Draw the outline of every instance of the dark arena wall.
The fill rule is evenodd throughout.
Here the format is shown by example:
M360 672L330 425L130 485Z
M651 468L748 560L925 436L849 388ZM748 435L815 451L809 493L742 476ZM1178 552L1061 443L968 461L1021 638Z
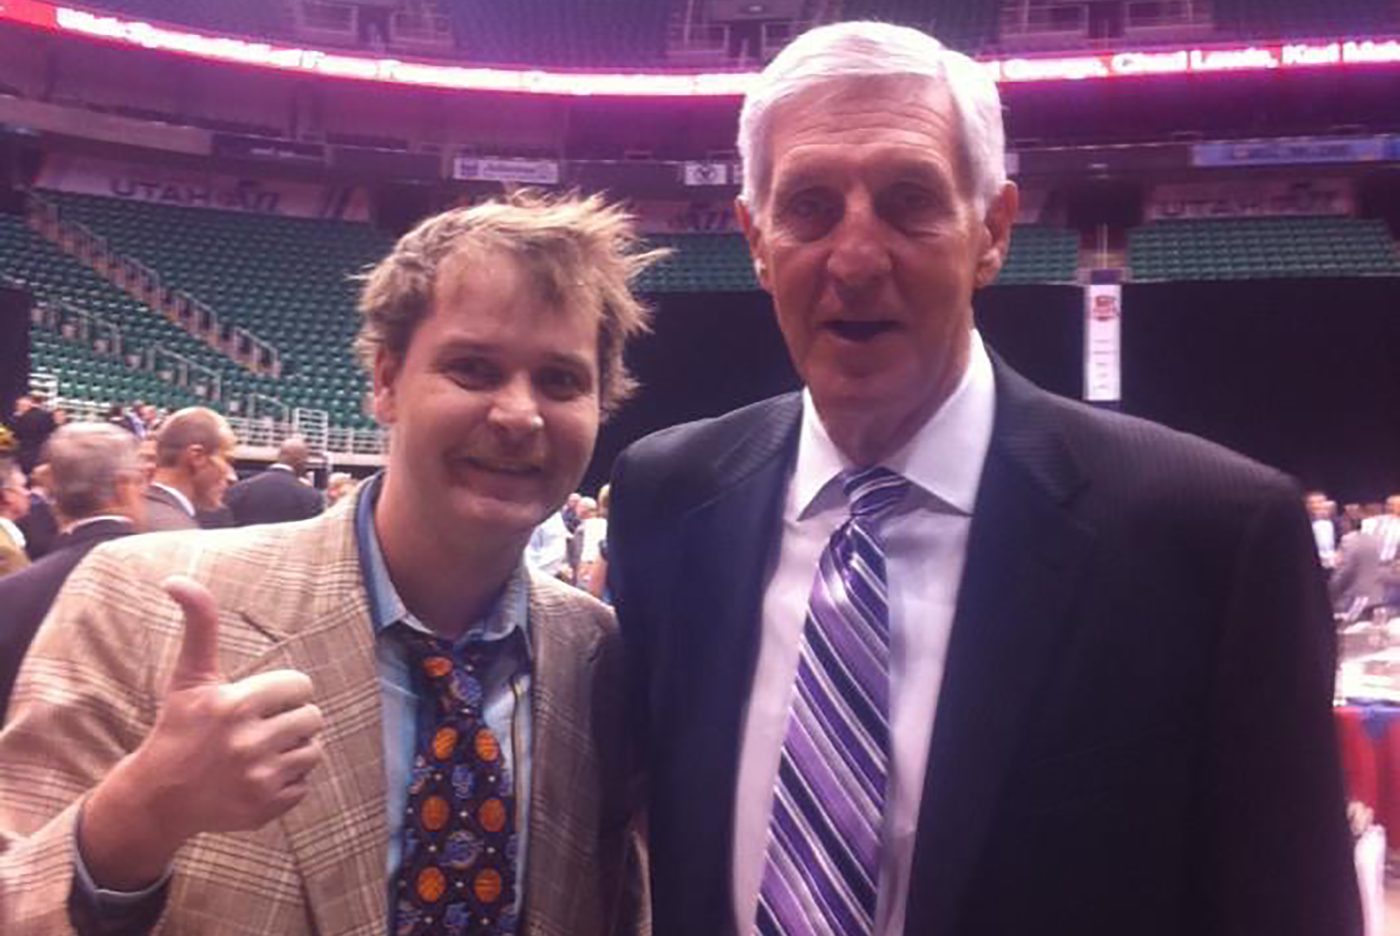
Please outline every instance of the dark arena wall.
M30 367L29 354L30 349L29 330L32 299L24 290L0 282L0 413L9 414L16 398L27 390Z
M1322 487L1344 501L1400 488L1400 372L1395 359L1400 346L1399 281L1389 278L1128 284L1123 290L1123 410L1216 441L1296 476L1303 485ZM713 415L800 386L788 359L766 293L740 292L716 294L665 294L651 298L657 312L654 333L638 341L628 360L644 387L603 429L584 487L589 490L606 481L614 457L631 441L668 425ZM1082 395L1083 290L1069 286L999 286L981 292L976 299L978 325L989 346L1021 373L1047 389L1076 400Z

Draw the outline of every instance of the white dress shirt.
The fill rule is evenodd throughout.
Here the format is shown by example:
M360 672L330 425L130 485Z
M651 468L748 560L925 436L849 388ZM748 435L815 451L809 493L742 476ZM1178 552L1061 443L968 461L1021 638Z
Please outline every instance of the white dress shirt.
M567 556L569 532L560 511L555 511L535 528L525 550L525 560L528 565L550 576L554 576L567 567Z
M17 524L7 518L0 517L0 531L3 531L14 544L17 547L22 550L27 549L27 540L24 534Z
M890 757L874 936L899 936L903 933L916 828L944 662L964 566L971 517L992 432L995 396L992 365L977 333L973 332L968 367L954 393L904 447L880 463L910 480L914 488L883 522L891 619ZM788 720L807 605L820 555L833 532L849 517L849 507L836 476L851 465L831 441L805 390L798 450L786 493L781 541L764 593L758 662L743 722L734 819L733 886L737 932L746 935L753 932L779 760Z

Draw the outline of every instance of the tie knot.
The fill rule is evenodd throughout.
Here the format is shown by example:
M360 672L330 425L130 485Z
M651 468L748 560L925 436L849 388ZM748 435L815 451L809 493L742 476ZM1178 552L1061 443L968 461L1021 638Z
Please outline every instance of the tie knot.
M470 644L466 650L455 650L449 641L422 633L401 624L398 629L400 637L408 651L410 666L433 691L439 703L448 709L454 710L461 707L473 709L481 703L482 689L478 670L479 644Z
M849 502L851 517L860 519L878 520L902 499L910 486L909 480L883 467L876 466L842 473L840 480Z

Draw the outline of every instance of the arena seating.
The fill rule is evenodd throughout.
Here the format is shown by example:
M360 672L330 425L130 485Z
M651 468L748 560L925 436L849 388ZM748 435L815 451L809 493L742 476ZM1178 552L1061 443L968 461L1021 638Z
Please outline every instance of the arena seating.
M633 66L657 63L663 59L667 26L672 4L658 0L591 0L587 4L571 0L514 0L508 4L492 0L457 0L453 8L458 45L466 59L480 62L583 67Z
M638 284L641 291L648 293L681 292L725 292L758 290L758 286L746 245L740 234L691 234L671 236L653 235L648 240L653 246L669 248L675 252L672 256L644 272Z
M1079 236L1075 231L1034 225L1017 225L1013 230L1011 249L1006 262L997 280L997 284L1072 283L1076 281L1079 263Z
M640 283L643 292L669 292L742 291L758 289L746 245L738 234L694 234L651 237L651 243L673 249L674 255L646 272ZM997 282L1007 284L1074 282L1078 272L1079 236L1071 231L1031 225L1022 225L1015 228L1010 256Z
M996 40L1000 4L981 0L875 0L847 0L843 7L845 19L872 19L911 25L929 30L948 46L970 52L975 52Z
M83 343L66 339L57 334L38 329L31 331L31 367L34 372L61 376L63 396L95 402L144 400L167 410L205 403L200 397L163 381L152 372L133 369L117 359L96 353Z
M89 7L166 23L187 25L214 31L253 36L275 36L285 31L276 0L238 0L232 3L225 0L95 0Z
M1224 34L1260 37L1311 37L1332 36L1340 33L1363 36L1371 32L1389 32L1400 26L1400 10L1389 0L1214 0L1215 20L1218 29Z
M0 214L0 270L32 291L38 302L63 302L118 327L123 334L124 353L143 353L153 346L163 347L219 374L226 399L245 398L252 392L275 396L278 389L272 379L248 373L226 356L198 340L177 325L170 322L34 232L17 217ZM61 378L100 387L103 375L76 370L62 370ZM120 400L120 388L114 387L92 397L95 401Z
M106 239L119 254L139 260L158 272L167 285L186 291L210 306L225 323L241 325L277 347L283 358L283 378L265 393L291 405L327 410L333 425L368 429L372 423L362 410L367 382L350 349L357 324L353 275L388 252L392 240L369 225L174 207L104 198L50 193L66 218L83 224Z
M1129 232L1129 265L1134 280L1191 280L1400 275L1400 264L1395 245L1383 221L1333 217L1295 217L1188 220L1152 222Z

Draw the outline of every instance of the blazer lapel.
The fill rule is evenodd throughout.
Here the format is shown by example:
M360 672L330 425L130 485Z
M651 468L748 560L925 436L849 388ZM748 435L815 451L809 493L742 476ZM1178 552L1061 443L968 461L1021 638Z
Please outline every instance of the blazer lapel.
M280 642L234 678L258 671L289 668L307 673L315 687L314 700L325 716L324 762L311 776L309 796L280 820L301 879L314 930L322 934L375 934L387 932L387 828L381 699L370 616L354 543L353 509L340 509L299 531L287 545L280 563L241 611L250 622Z
M1070 637L1066 614L1091 544L1091 535L1074 521L1065 505L1083 483L1053 430L1055 414L1048 405L1036 405L1045 395L997 363L997 419L970 531L967 560L944 671L919 818L906 927L909 933L955 933L959 901L979 854L1000 797L1004 776L1023 736L1023 727L1040 685Z
M586 608L571 610L534 583L530 590L530 637L532 648L529 848L524 882L526 899L520 932L534 934L557 933L572 926L579 932L593 932L602 926L600 920L577 919L580 908L599 907L596 895L605 890L602 862L612 857L599 854L599 829L587 820L597 817L601 802L580 802L580 798L598 799L610 795L622 803L622 792L599 789L599 774L626 782L622 764L595 766L595 758L611 753L615 759L621 749L608 752L592 750L598 731L610 726L593 726L595 665L602 633Z

